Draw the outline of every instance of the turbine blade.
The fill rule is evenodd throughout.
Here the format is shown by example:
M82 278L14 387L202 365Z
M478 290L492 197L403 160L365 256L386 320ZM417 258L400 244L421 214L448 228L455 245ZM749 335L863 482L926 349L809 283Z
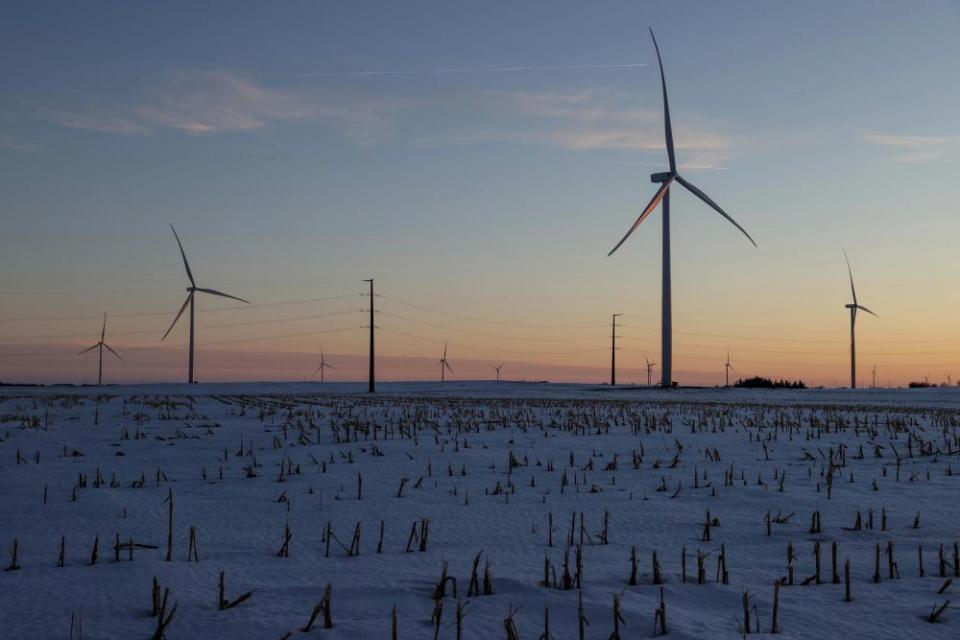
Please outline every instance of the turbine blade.
M106 317L106 313L104 313L103 323L102 327L101 336L101 342L104 341L105 337Z
M76 355L82 355L95 349L99 347L101 343L98 343L88 348L83 350Z
M852 275L852 271L848 257L844 248L843 252L848 270L853 300L854 305L857 305L857 299Z
M668 180L663 183L641 214L623 237L609 253L607 257L611 256L627 239L653 210L657 207L669 188L673 181L674 177L672 175Z
M336 367L332 365L325 363L324 364L325 368L336 369Z
M172 224L170 225L176 240L181 253L185 268L187 274L192 286L195 286L195 281L193 276L184 250L182 244L176 231Z
M650 32L656 51L660 71L662 86L662 93L664 109L664 118L665 138L668 155L670 170L671 173L676 173L676 168L675 155L668 101L664 70L658 45L651 27Z
M161 339L163 342L168 336L187 307L191 301L193 297L193 291L187 297L170 326L166 332Z
M443 364L450 373L453 373L453 370L449 364L448 364L444 359Z
M248 304L251 303L247 300L215 290L211 289L201 288L196 288L196 290L202 292L214 295L232 299L243 302Z
M742 227L718 205L701 190L678 174L676 178L682 185L721 215L742 232L755 247L758 245L756 243L746 230Z
M870 314L879 319L879 316L864 306L862 305L857 304L856 307L857 308L866 312Z
M125 362L121 356L113 349L107 344L103 342L103 346L122 362Z

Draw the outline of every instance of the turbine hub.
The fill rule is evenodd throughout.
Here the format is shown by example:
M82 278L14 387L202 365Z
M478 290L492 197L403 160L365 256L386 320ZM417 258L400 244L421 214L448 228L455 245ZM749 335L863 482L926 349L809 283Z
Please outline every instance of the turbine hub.
M651 174L650 178L652 183L662 183L666 182L671 178L672 174L669 172L663 172Z

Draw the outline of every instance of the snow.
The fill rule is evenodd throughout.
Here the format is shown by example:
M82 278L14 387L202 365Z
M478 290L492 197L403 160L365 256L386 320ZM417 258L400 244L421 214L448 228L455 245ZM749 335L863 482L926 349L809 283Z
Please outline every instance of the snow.
M787 543L794 546L796 584L780 588L779 623L782 638L957 638L960 616L951 605L934 625L925 620L934 604L957 598L937 571L941 543L953 578L953 545L960 537L960 511L955 507L960 478L960 392L951 389L750 391L729 389L656 389L519 383L382 383L372 398L359 383L288 383L0 388L0 568L7 568L16 538L20 569L0 572L0 638L70 637L71 613L82 614L84 638L150 638L158 625L150 610L153 577L178 605L166 638L215 638L390 638L392 608L397 607L399 639L433 638L433 591L446 561L464 607L463 638L505 638L504 619L512 609L521 638L539 638L547 606L553 637L577 638L577 595L583 595L587 638L608 639L613 628L612 598L620 597L623 638L652 637L661 587L652 584L651 553L658 552L670 638L741 638L742 598L746 590L763 634L770 632L773 583L786 575ZM582 590L542 586L546 556L560 578L572 514L577 516L574 543L580 543L580 513L584 521ZM490 562L494 595L467 597L473 557ZM300 632L328 584L332 585L332 628ZM831 544L835 542L840 563L850 558L853 602L844 602L844 585L831 583ZM438 637L456 638L456 601L447 589ZM413 523L430 520L427 550L405 552ZM229 610L219 610L217 584L223 569L228 600L254 589L251 599ZM114 560L115 535L155 547ZM167 494L174 494L173 561L166 562ZM834 469L831 496L826 491L827 460L844 446L846 463ZM814 542L822 548L822 584L799 585L814 572ZM197 527L199 562L187 561L189 527ZM729 585L716 581L720 545L726 549ZM887 543L892 541L900 578L888 580ZM706 552L706 584L696 584L696 552ZM795 514L767 535L766 514ZM638 585L628 586L632 546L638 557ZM347 555L357 522L362 523L359 555ZM859 509L865 524L872 508L874 529L852 530ZM288 557L278 557L286 523L292 532ZM873 583L876 544L881 546L881 582ZM324 530L329 521L336 537L325 558ZM707 510L720 522L702 539ZM814 510L822 515L822 532L809 533ZM66 566L56 566L61 536L66 540ZM923 545L926 577L918 577L918 548ZM91 548L99 535L99 562L90 565ZM681 576L681 550L687 548L687 582ZM601 540L605 512L609 514L608 545ZM385 530L382 553L376 553L381 520ZM553 513L553 547L548 546L548 517ZM74 488L83 473L88 486Z

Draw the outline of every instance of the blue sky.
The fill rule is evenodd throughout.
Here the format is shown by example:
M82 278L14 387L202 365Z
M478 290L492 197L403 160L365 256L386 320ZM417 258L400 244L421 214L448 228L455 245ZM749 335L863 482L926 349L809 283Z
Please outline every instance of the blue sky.
M22 337L84 333L97 323L69 318L178 308L184 282L167 224L178 225L201 283L266 302L359 292L358 279L374 275L386 295L439 310L488 319L472 328L481 333L521 325L551 328L597 322L620 310L637 325L631 349L656 351L659 289L659 217L655 213L613 259L604 257L653 193L647 174L665 168L658 79L653 49L645 29L654 27L663 52L681 171L712 196L758 239L756 251L728 224L684 193L674 197L675 328L691 335L675 366L706 382L721 371L711 363L730 343L758 372L829 380L843 374L847 283L840 247L850 251L862 296L881 314L882 323L862 322L865 358L873 348L892 380L945 374L960 349L953 322L960 305L946 287L953 277L960 128L957 124L960 5L955 2L843 2L569 2L5 3L0 9L0 203L5 226L0 241L0 322L31 317L66 318L62 323L9 325L7 347L23 350ZM449 338L470 359L496 358L489 344L423 324L396 328L426 339L388 341L384 349L411 356ZM321 313L313 309L247 312L239 321ZM554 358L553 365L603 366L599 353ZM256 348L309 352L319 339L305 338ZM362 335L326 346L345 355L362 354ZM777 339L824 340L812 357ZM448 326L452 317L408 310L415 320ZM223 334L271 337L270 325ZM955 342L915 347L932 333ZM0 369L8 377L23 364L3 360ZM130 336L128 348L156 340ZM545 360L517 349L515 359ZM761 350L743 335L770 341Z

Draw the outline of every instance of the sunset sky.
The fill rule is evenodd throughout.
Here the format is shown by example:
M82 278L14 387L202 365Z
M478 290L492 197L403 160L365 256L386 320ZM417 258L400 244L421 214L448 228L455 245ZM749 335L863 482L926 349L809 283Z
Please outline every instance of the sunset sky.
M159 342L185 295L187 281L169 224L179 231L199 285L251 299L250 307L206 296L198 297L197 371L199 380L300 380L311 377L322 347L335 367L329 379L363 379L366 353L364 278L376 278L382 379L434 379L445 340L456 379L492 377L491 363L507 362L504 377L599 382L608 379L610 313L622 312L621 381L645 381L644 354L660 362L660 214L656 211L612 258L605 257L655 192L648 174L666 169L659 80L647 27L654 27L664 58L680 171L722 205L758 241L756 250L732 226L687 193L673 190L674 378L684 384L721 384L727 348L737 375L782 376L830 386L849 383L849 288L842 250L849 252L860 301L879 315L858 317L859 378L865 386L875 363L881 385L960 379L960 300L957 290L960 185L960 5L956 1L672 2L348 2L3 3L0 10L0 381L96 382L96 355L74 355L98 340L102 313L108 312L107 340L127 362L108 361L104 378L110 382L181 381L185 378L187 323Z

